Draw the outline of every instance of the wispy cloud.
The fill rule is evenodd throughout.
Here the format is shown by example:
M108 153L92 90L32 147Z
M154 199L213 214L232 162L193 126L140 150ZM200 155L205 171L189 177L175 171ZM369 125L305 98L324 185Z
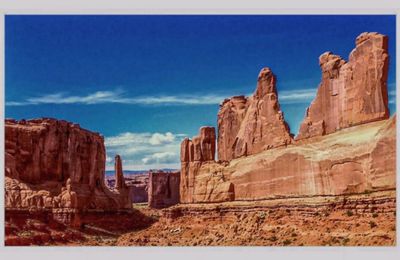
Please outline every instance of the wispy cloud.
M175 163L178 161L176 159L178 158L177 154L173 152L158 152L160 153L155 153L149 156L144 157L142 160L143 163L147 165L156 164Z
M278 94L279 102L283 104L289 104L304 103L308 103L312 101L316 94L317 89L298 89L294 90L286 90L278 92Z
M395 104L396 102L396 90L392 90L388 92L389 100L389 104Z
M181 105L212 105L219 104L226 98L240 93L207 94L187 94L171 95L149 96L145 96L129 97L123 90L114 90L110 91L99 91L89 94L80 96L76 95L69 95L63 92L27 98L22 101L10 101L6 102L6 106L24 106L50 104L58 105L67 104L79 104L90 105L112 103L116 104L139 105L151 106L172 105L178 106ZM316 89L304 89L300 90L279 91L279 99L281 103L302 103L311 101L315 95Z
M105 143L107 154L107 158L106 163L107 169L113 169L113 162L112 158L117 154L121 155L123 162L123 167L128 170L170 168L179 168L180 166L179 154L180 150L180 142L187 135L183 134L175 134L170 132L162 133L151 133L147 132L143 133L138 133L126 132L115 136L105 137Z
M98 91L92 94L81 96L72 96L65 93L57 93L53 94L27 98L25 101L12 101L6 102L6 106L22 106L48 104L82 104L89 105L98 104L113 103L133 105L202 105L219 104L226 96L212 95L171 95L147 96L127 97L123 91L119 90L113 91Z

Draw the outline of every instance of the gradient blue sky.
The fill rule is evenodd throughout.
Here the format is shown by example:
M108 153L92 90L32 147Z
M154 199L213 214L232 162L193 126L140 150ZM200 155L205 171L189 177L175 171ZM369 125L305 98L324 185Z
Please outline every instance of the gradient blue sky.
M102 133L105 137L107 150L107 167L111 168L115 152L122 155L125 169L174 168L179 167L179 143L183 137L196 135L200 126L207 125L216 126L218 105L225 97L242 94L248 95L254 91L258 72L265 66L270 67L278 78L277 85L281 107L293 133L296 135L306 108L314 97L321 75L318 60L319 55L326 51L331 51L347 59L357 36L364 31L375 31L388 35L390 60L389 75L390 109L392 114L395 109L395 16L276 16L117 16L13 16L7 15L5 21L5 91L6 103L5 116L17 119L43 117L52 117L75 122L88 129Z

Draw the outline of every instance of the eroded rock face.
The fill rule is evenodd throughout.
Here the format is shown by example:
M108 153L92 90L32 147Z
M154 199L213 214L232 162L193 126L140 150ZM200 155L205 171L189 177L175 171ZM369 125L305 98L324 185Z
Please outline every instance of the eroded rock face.
M259 73L257 86L254 95L247 99L242 96L236 97L226 100L221 104L218 116L218 159L224 161L230 161L231 159L258 153L265 150L289 144L291 143L292 139L289 128L280 109L276 87L276 77L269 68L264 68Z
M105 150L103 136L81 128L77 125L66 121L45 118L25 121L5 120L5 127L5 207L10 209L14 208L25 209L50 209L65 208L81 210L92 209L114 210L130 208L130 204L126 193L119 190L111 191L104 184L105 160Z
M211 161L215 161L215 148L216 144L215 127L201 127L199 136L192 137L192 140L186 138L182 141L181 146L181 162L192 162L199 161L197 162Z
M242 124L244 118L246 114L249 103L247 98L243 96L236 96L229 99L224 100L220 107L218 114L218 159L224 161L229 161L234 158L234 145L240 128Z
M365 124L342 130L336 133L315 139L309 143L291 145L287 147L280 147L253 155L236 159L228 163L218 162L202 162L182 163L182 170L186 171L187 181L186 186L181 186L181 203L216 202L238 200L253 200L277 198L302 197L322 195L337 195L359 193L391 189L395 189L395 147L396 143L395 122L395 116L387 120Z
M211 163L215 161L215 144L216 140L214 127L201 127L199 136L192 137L192 140L186 138L182 141L181 146L181 163L180 186L180 201L184 203L194 202L193 193L193 188L195 185L194 181L198 170L201 166L210 162ZM207 186L204 187L207 189Z
M137 203L148 202L148 193L149 179L149 175L150 174L147 173L143 174L138 174L132 175L127 178L125 182L128 187L131 200L133 203Z
M149 198L148 205L153 208L164 208L179 203L180 195L179 196L180 178L180 172L167 172L159 171L157 172L149 172L149 192L148 190Z
M304 139L315 136L319 136L332 133L340 129L369 122L385 119L389 118L387 85L388 65L388 37L381 34L375 33L364 33L356 38L356 47L350 54L348 63L340 57L329 52L324 53L320 56L319 61L322 73L322 79L316 97L306 112L306 116L300 127L299 133L296 137L296 140Z

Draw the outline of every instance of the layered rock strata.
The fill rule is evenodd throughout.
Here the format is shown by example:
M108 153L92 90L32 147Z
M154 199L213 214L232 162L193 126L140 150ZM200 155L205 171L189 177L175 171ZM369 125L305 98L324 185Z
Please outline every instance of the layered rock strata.
M182 163L182 170L186 171L187 175L182 175L182 181L187 176L188 185L181 185L181 203L197 203L230 201L234 200L238 201L242 200L247 201L264 199L336 195L360 193L375 191L395 189L396 185L395 156L396 135L395 116L387 120L365 124L346 129L336 133L322 137L314 137L310 142L271 149L251 156L235 159L228 163L220 163L212 161L202 162Z
M149 185L148 196L149 200L148 203L149 207L156 208L163 208L171 206L179 203L180 195L179 197L180 177L180 172L169 172L157 171L159 172L149 171Z
M332 133L341 129L360 124L389 118L387 85L388 65L388 37L377 33L364 33L356 38L356 47L350 54L348 62L330 52L326 52L320 56L319 61L322 73L322 79L316 97L309 107L306 112L305 118L300 127L299 133L296 137L296 140L304 139L315 136L319 136Z
M76 124L61 120L44 118L29 120L5 120L5 209L36 210L54 211L54 215L61 216L69 209L78 212L89 210L117 210L131 208L127 192L121 187L111 192L104 184L105 160L105 150L103 136L81 128Z

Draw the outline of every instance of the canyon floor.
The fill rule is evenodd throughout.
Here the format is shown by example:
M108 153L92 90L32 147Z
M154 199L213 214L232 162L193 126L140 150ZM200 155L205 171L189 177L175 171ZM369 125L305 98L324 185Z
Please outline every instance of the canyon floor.
M83 219L84 225L78 230L64 227L51 223L44 223L38 219L30 219L22 221L6 220L6 245L63 245L86 246L395 246L396 231L395 190L389 190L358 195L337 196L265 200L248 202L243 201L209 204L181 204L163 210L151 209L145 204L133 204L134 212L114 215L100 215L88 216Z

